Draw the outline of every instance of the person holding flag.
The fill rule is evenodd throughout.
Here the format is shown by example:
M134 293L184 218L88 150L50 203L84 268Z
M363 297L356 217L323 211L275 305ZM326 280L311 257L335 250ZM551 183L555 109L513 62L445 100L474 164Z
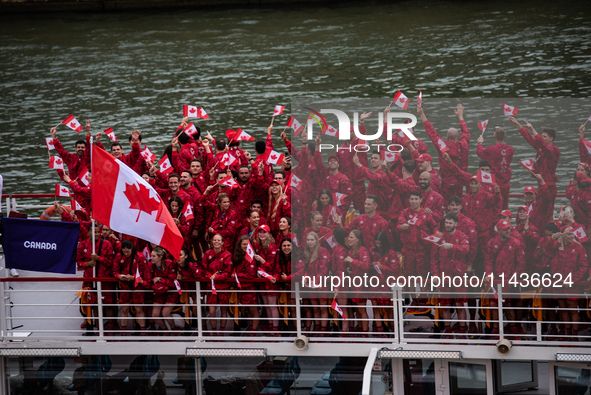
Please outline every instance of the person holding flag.
M347 239L349 248L344 262L349 265L351 271L350 275L353 277L357 276L361 277L370 270L371 260L368 249L364 246L364 242L362 233L359 229L354 229L349 234ZM351 303L356 306L354 309L357 319L361 321L361 328L356 329L361 332L360 337L366 337L369 330L369 319L366 306L367 301L366 294L361 290L355 290L358 292L351 295Z
M193 227L193 219L192 210L190 210L190 203L185 204L181 198L177 195L172 197L168 205L168 209L184 240L183 246L187 247L190 246L190 232ZM186 206L189 210L185 210Z
M319 240L319 236L315 232L311 232L306 235L303 257L296 263L296 275L298 278L307 277L310 281L303 282L302 287L310 289L314 289L314 293L308 295L311 307L306 318L314 321L314 331L320 337L326 336L328 321L327 296L324 289L320 288L320 277L329 272L331 257L329 251L321 246ZM305 327L312 326L305 322ZM312 313L310 317L310 310Z
M254 258L254 251L250 245L249 236L241 236L238 240L232 257L232 261L234 270L231 276L239 285L239 300L241 305L243 305L248 313L248 317L249 326L248 331L251 336L256 334L259 328L260 318L257 294L249 291L257 290L257 284L249 281L258 278L257 274L258 266L257 262Z
M269 194L267 210L267 218L272 234L278 234L279 230L279 222L282 217L291 217L291 203L287 196L283 191L278 180L272 180L268 187Z
M151 285L152 277L150 268L144 257L130 240L123 240L121 244L121 252L117 254L113 260L113 277L119 280L119 302L121 305L121 323L122 335L127 335L128 318L130 310L130 306L133 304L138 323L139 323L141 334L146 336L146 321L144 308L145 292L142 291L151 289Z
M63 147L61 143L57 138L56 127L50 129L51 136L53 140L53 144L59 155L68 168L70 177L75 179L84 174L88 167L89 159L85 152L86 152L87 143L83 140L77 140L75 144L75 154L67 152ZM90 123L87 119L86 126L87 133L90 133Z
M190 327L195 328L197 327L196 317L197 317L197 305L196 281L204 281L209 280L203 276L203 270L200 263L194 262L192 259L190 251L186 248L182 248L178 260L172 262L173 268L177 275L176 279L181 287L181 303L185 303L185 317L189 317L189 313L187 309L191 309L194 318L190 322L186 320ZM186 301L182 302L185 297Z
M362 165L358 155L354 155L352 160L355 166L358 167L363 175L369 182L367 189L367 195L372 195L377 197L378 201L379 213L382 217L386 217L388 214L388 203L390 200L393 193L388 174L381 168L382 160L379 152L373 150L369 162L371 169Z
M322 221L321 226L331 228L334 224L334 213L336 213L336 209L331 192L327 189L321 189L318 193L317 197L311 207L312 211L318 211L322 216Z
M550 191L548 188L544 178L539 174L535 174L531 173L538 180L538 187L537 191L533 186L528 186L524 188L524 206L528 207L529 222L530 222L538 229L544 229L552 216L554 207L551 201Z
M501 194L503 199L502 208L505 211L508 207L508 202L510 187L510 181L512 176L511 163L513 158L514 150L513 146L505 143L506 131L497 125L494 130L494 135L495 144L487 147L483 147L484 138L483 137L484 131L477 139L477 144L476 154L482 159L488 161L491 165L491 170L495 177L496 182L498 183L501 190Z
M219 194L217 198L217 202L214 204L209 201L206 196L210 186L201 199L202 204L205 206L206 211L211 212L211 216L206 221L206 227L209 238L210 241L216 233L220 235L224 238L224 249L233 249L237 228L237 221L235 213L231 207L230 199L228 195L224 193Z
M177 328L171 313L175 306L179 303L180 295L176 291L174 282L177 278L177 266L170 260L166 259L166 251L160 247L156 247L151 253L151 263L150 265L152 281L152 288L154 292L154 304L151 315L152 319L165 336L168 330L180 332L183 328ZM175 292L168 292L168 290L175 290ZM169 328L165 324L168 323ZM172 333L176 335L179 333Z
M232 262L232 254L226 250L223 236L217 233L212 236L211 241L212 249L205 252L202 261L202 266L205 272L205 276L210 282L209 288L212 293L207 295L207 303L209 314L209 320L211 328L210 335L214 336L218 335L218 322L216 312L219 304L220 314L222 319L220 329L221 331L225 331L227 322L225 319L227 316L227 305L229 302L229 292L230 284L224 280L230 279L233 271Z
M346 240L348 236L347 232L342 227L337 227L332 231L333 248L332 246L331 271L332 275L342 278L345 276L351 276L352 270L350 263L345 261L348 254L348 250ZM342 286L335 289L335 298L343 311L345 316L352 317L349 300L349 295L350 287ZM342 320L341 335L342 336L350 330L349 324L349 320Z

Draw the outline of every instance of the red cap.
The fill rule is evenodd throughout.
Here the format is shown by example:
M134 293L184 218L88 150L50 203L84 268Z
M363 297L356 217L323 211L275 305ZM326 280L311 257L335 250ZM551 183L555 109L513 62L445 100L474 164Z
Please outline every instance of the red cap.
M227 136L228 141L233 139L235 135L235 131L231 129L225 132L226 138Z
M274 179L268 184L270 185L274 183L279 184L277 185L281 185L280 182Z
M522 205L524 206L520 206L518 207L518 211L521 210L526 210L524 211L529 212L529 208L530 209L528 206Z
M335 159L338 163L339 161L339 160L337 156L335 155L331 155L330 157L329 155L327 162L331 160L331 159Z
M524 188L524 194L527 193L534 193L534 194L536 193L536 189L532 186L528 186Z
M508 217L512 218L513 217L511 211L509 210L504 210L499 214L504 217Z
M268 225L262 225L256 230L259 230L260 232L260 230L270 233L270 229Z
M576 175L577 180L580 182L591 182L591 180L587 175L583 173L577 172Z
M420 154L416 160L416 161L420 162L427 161L431 163L433 161L432 157L428 154Z
M498 230L506 229L511 227L511 225L509 221L505 220L501 220L497 222L496 226Z

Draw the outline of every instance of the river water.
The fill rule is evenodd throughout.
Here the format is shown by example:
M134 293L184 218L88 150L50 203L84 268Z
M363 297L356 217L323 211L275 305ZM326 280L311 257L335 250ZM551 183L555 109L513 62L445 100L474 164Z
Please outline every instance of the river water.
M47 167L48 159L43 137L49 137L49 129L72 113L82 122L90 118L94 132L112 127L122 141L133 128L141 130L145 141L159 156L182 117L182 104L198 105L207 111L212 119L198 123L216 135L237 126L258 137L264 136L274 105L286 105L286 114L276 119L276 126L285 126L293 97L384 99L384 107L399 89L413 98L422 88L427 114L443 119L437 130L452 126L454 101L502 98L512 105L511 98L537 111L524 112L524 117L538 127L551 126L559 131L557 142L562 151L559 173L569 175L578 159L576 128L591 114L591 104L584 100L591 94L591 7L588 1L499 1L475 2L409 1L405 2L356 2L339 5L312 5L107 14L43 14L0 16L0 172L4 177L4 193L52 193L58 175ZM477 122L488 118L511 131L508 141L516 146L518 158L534 157L535 153L503 118L497 102L489 115L484 104L476 115L467 105L465 117L474 133ZM550 124L543 111L534 104L538 98L562 98L561 124ZM69 150L80 136L61 124L57 135ZM445 108L428 107L437 98L456 98ZM516 180L528 177L517 163ZM568 176L564 176L558 190L564 189ZM426 137L419 125L417 137ZM478 165L474 154L469 164Z

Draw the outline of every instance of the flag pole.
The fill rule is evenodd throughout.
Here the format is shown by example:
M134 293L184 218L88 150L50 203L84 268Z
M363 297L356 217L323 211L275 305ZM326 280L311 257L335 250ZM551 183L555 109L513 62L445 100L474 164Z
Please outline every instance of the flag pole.
M275 114L272 118L271 125L272 126L273 126L275 117Z
M61 122L59 123L55 126L56 130L58 126L59 127L61 124Z
M584 126L588 123L589 119L587 119L583 125Z

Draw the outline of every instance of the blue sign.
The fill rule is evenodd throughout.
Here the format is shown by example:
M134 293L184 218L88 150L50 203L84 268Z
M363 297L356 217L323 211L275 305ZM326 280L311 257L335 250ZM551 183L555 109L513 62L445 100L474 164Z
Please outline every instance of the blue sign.
M76 274L76 258L78 238L81 224L75 223L12 218L3 218L4 230L4 249L7 267L32 271L68 274Z

